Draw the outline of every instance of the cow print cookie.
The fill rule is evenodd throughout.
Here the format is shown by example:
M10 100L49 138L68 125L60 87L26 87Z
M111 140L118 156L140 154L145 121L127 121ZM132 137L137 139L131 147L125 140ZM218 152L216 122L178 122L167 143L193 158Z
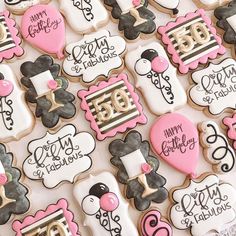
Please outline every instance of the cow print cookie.
M10 67L6 64L0 64L0 115L1 113L0 120L0 141L5 143L12 140L18 140L22 137L26 135L32 130L34 122L32 114L28 108L26 103L24 99L24 93L19 86L17 79ZM24 117L24 119L19 119L19 117Z
M114 236L119 235L126 236L130 235L134 236L138 236L137 230L135 226L131 220L128 213L128 205L122 196L115 178L111 173L107 172L102 172L97 175L90 175L90 177L79 182L75 184L74 191L74 195L76 199L81 207L85 217L84 225L89 227L91 231L93 236Z
M171 196L173 203L169 212L170 219L172 223L177 229L182 230L190 229L191 235L196 236L202 236L212 230L216 231L220 231L223 226L228 223L234 220L236 216L235 211L236 194L236 190L230 184L226 183L221 183L217 175L211 174L204 174L204 175L194 180L187 180L185 184L173 190Z
M126 197L129 199L133 199L135 208L140 211L143 211L149 208L152 202L161 203L168 197L168 193L164 186L166 182L165 178L158 174L157 171L159 167L159 163L158 159L154 157L149 154L150 148L148 141L143 141L140 133L136 131L130 131L123 140L120 139L112 141L109 146L109 150L112 156L111 163L118 168L117 177L118 181L123 184L127 185L126 192Z
M96 31L99 27L103 26L108 22L109 18L107 11L103 5L100 0L92 0L94 1L88 0L59 0L60 8L60 10L65 17L68 23L73 30L78 33L81 34L87 33L92 31Z
M219 116L222 112L230 110L236 110L235 94L236 96L236 83L235 79L236 73L236 61L231 58L227 58L218 64L214 64L210 63L208 67L204 69L197 71L193 72L192 79L195 84L190 88L189 93L189 100L191 104L194 107L201 109L205 111L207 115L214 116Z
M34 104L36 104L35 115L37 117L41 117L42 122L45 127L49 128L53 128L60 122L60 118L69 119L75 116L76 109L73 103L75 99L74 95L67 91L66 90L68 86L68 81L64 78L59 75L60 71L60 67L58 64L54 64L52 57L47 55L43 55L38 57L35 62L27 61L22 64L20 70L24 77L20 81L27 90L25 97L27 102Z
M7 223L11 217L11 216L24 214L28 211L30 207L30 203L27 197L28 189L22 184L20 180L21 176L21 173L19 169L13 166L13 154L8 152L7 151L5 145L0 143L0 200L1 198L0 205L0 225L3 225Z
M164 219L163 221L161 213L157 210L155 209L151 209L143 214L141 218L139 227L140 229L141 236L171 236L173 235L173 231L171 225Z
M182 86L177 77L176 73L176 69L172 66L164 49L158 42L154 42L147 45L138 47L134 51L128 52L128 53L125 59L126 65L130 70L136 79L136 83L135 84L136 88L140 90L144 97L151 111L155 114L160 115L168 112L172 112L176 109L182 107L187 101L187 97L185 91Z
M236 1L234 0L233 0L226 6L222 6L215 9L214 14L217 20L216 25L224 32L223 34L223 38L226 44L227 44L232 47L233 50L232 51L235 58L235 54L236 36L236 22L235 24L236 16Z
M28 149L31 155L27 157L23 164L23 169L26 176L33 180L42 180L44 185L48 188L53 188L62 182L67 181L73 183L76 176L90 169L92 165L92 160L89 155L95 148L95 141L93 137L88 132L84 132L76 133L76 128L71 124L69 124L64 126L57 132L53 134L47 132L45 136L41 138L31 141L28 145Z
M206 121L199 124L199 128L201 133L201 142L203 146L204 150L204 155L208 161L212 164L213 164L213 168L216 172L223 173L227 173L234 169L235 161L235 153L234 151L228 142L228 141L226 137L220 130L218 126L215 122L211 121Z
M14 58L15 57L19 57L23 56L24 52L24 50L21 46L22 42L15 20L10 17L10 12L8 11L2 11L4 12L0 12L0 63L4 60L10 60Z
M118 20L119 24L118 29L123 32L126 39L131 41L139 38L139 36L145 34L146 36L154 33L156 29L156 25L154 21L156 15L147 8L148 4L148 0L125 0L127 1L121 0L104 0L104 4L110 9L112 9L111 13L114 20Z
M11 12L15 14L22 14L29 8L35 5L40 4L46 4L50 2L52 0L4 0L5 5L7 9Z
M101 82L96 86L92 86L87 90L80 90L78 93L78 97L82 100L81 104L81 108L85 111L85 116L87 120L91 122L91 127L97 134L97 139L102 140L106 138L115 136L118 132L122 133L130 128L134 128L138 124L146 124L147 119L144 114L141 104L139 103L139 99L138 95L134 91L133 86L129 83L127 74L120 74L116 77L112 77L106 82Z
M71 236L80 236L77 225L74 221L74 216L72 212L68 208L68 202L64 199L60 199L56 204L52 204L48 206L46 210L41 210L36 212L35 216L29 216L25 217L22 221L14 221L12 226L14 231L16 232L16 236L36 236L34 235L41 236L45 235L52 236L50 235Z
M126 50L126 45L125 41L122 37L118 36L111 36L110 32L106 30L102 30L91 35L85 35L82 40L68 45L65 50L68 55L64 61L62 68L65 75L69 77L73 81L79 80L86 85L95 82L96 79L107 78L113 71L117 71L123 69L123 63L122 56Z
M207 63L209 59L215 59L219 55L223 55L225 52L225 48L223 47L221 38L216 34L216 30L213 26L211 21L203 9L200 9L195 12L188 13L185 17L178 17L175 22L169 22L166 26L162 26L157 29L159 33L162 41L165 45L169 54L171 55L173 61L178 67L179 72L182 74L187 74L191 70L195 69L201 64Z

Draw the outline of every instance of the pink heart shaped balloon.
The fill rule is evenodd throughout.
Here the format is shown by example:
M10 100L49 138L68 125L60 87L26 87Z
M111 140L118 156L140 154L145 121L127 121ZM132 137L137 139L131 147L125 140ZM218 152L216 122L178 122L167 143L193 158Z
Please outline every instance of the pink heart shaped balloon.
M57 9L51 6L47 5L35 5L26 11L22 18L21 27L22 34L25 40L34 46L45 52L49 54L56 54L59 59L64 58L63 50L65 46L65 25L63 17Z
M13 90L13 86L14 87L12 83L10 81L4 80L0 80L0 97L5 97L9 95L10 95Z
M185 117L179 114L175 113L172 113L161 116L152 127L150 133L150 138L152 146L156 154L158 155L173 167L182 172L188 175L190 175L194 178L196 175L196 168L198 163L199 153L199 140L198 133L197 129L192 122Z

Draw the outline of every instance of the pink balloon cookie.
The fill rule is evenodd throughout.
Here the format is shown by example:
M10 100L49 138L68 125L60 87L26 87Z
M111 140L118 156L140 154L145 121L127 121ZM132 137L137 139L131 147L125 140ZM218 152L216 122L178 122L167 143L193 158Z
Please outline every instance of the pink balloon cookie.
M60 199L56 204L52 204L48 206L46 210L42 210L38 211L34 216L28 216L22 221L17 221L13 222L13 229L16 233L16 236L25 236L48 235L73 236L80 236L77 225L74 221L74 216L72 212L68 208L68 202L64 199Z
M65 46L65 26L63 17L57 9L51 6L47 5L37 5L28 9L25 13L22 18L21 29L24 39L37 48L51 55L56 55L60 59L64 58L63 50Z
M178 17L175 22L170 22L165 26L158 27L158 31L161 36L162 42L166 45L168 53L172 56L172 61L178 65L179 72L182 74L187 74L190 70L194 70L198 67L200 63L203 64L207 63L209 59L215 59L219 55L225 54L225 48L223 47L221 38L216 34L216 30L213 26L211 21L203 9L200 9L195 12L188 13L185 17Z
M154 209L152 209L148 211L144 213L144 214L141 218L139 228L140 226L140 230L141 236L172 236L173 234L171 225L165 220L162 220L162 218L161 214L158 210Z
M223 121L222 119L223 124L227 127L227 137L232 140L233 140L233 147L236 151L236 113L235 113L231 116L233 117L224 117Z
M143 112L143 109L139 101L139 97L135 92L133 87L128 80L128 76L125 74L120 74L116 77L111 78L106 82L102 82L95 86L90 86L89 90L82 90L78 92L78 97L82 100L81 104L81 108L86 112L86 119L91 122L91 127L97 134L97 139L102 140L108 137L113 137L119 132L123 133L129 128L134 128L138 124L145 124L147 120Z
M24 50L21 46L22 41L19 35L19 32L16 26L16 21L11 18L10 17L10 12L8 11L2 11L4 12L0 12L0 64L5 58L5 60L9 60L13 58L14 56L19 57L20 57L24 54Z
M192 122L185 117L176 113L172 113L161 116L154 124L151 129L150 134L150 138L151 142L154 152L165 160L169 164L173 167L182 172L195 178L196 172L196 168L198 163L199 153L199 142L198 131Z

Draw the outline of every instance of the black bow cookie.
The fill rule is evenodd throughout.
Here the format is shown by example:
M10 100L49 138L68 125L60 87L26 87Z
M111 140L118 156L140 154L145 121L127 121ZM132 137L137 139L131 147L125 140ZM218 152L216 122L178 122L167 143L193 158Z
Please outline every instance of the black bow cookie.
M166 182L165 178L158 174L157 172L159 165L158 159L154 157L149 154L150 148L148 141L143 141L140 133L136 131L132 131L127 134L124 140L115 140L109 144L109 150L113 157L111 159L111 163L119 169L117 173L117 177L119 182L123 184L127 185L126 193L126 197L129 199L134 198L134 204L137 210L142 211L148 209L152 201L158 203L162 203L168 196L167 190L163 187Z
M36 117L41 117L43 125L48 128L54 128L58 123L60 118L69 119L73 117L76 113L76 109L73 103L75 99L74 95L66 91L68 85L68 81L64 78L59 75L60 71L60 67L58 64L54 64L52 57L47 55L43 55L38 57L35 62L28 61L22 64L21 69L21 73L25 76L21 79L21 83L28 89L25 96L27 101L31 103L36 103L36 109L35 113Z

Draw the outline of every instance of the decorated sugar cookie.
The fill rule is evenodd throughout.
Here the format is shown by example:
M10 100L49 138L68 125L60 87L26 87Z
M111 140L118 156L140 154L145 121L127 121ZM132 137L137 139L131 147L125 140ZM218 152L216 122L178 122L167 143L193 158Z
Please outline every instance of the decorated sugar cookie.
M41 117L42 122L44 126L48 128L52 128L56 126L60 120L60 118L68 119L73 118L76 112L76 109L73 103L75 99L74 95L67 91L66 90L68 86L68 81L64 78L59 75L60 71L60 67L58 64L54 64L53 60L50 56L46 55L42 55L35 60L35 62L27 61L22 64L20 70L24 77L21 80L21 82L25 87L27 89L25 97L27 102L34 104L36 104L35 115L37 117Z
M15 14L22 14L29 8L35 5L40 4L46 4L50 2L50 0L4 0L5 5L7 9L11 12Z
M90 175L90 177L76 184L74 188L74 194L75 198L78 202L85 216L84 225L89 227L91 231L93 236L108 236L125 235L139 236L136 228L129 216L128 209L128 204L123 198L118 185L115 178L111 173L107 172L102 172L97 175Z
M62 16L58 10L52 6L48 5L35 5L37 6L30 7L24 14L22 18L21 25L21 31L24 38L29 43L33 46L46 53L56 57L61 60L64 56L63 52L65 45L65 25L64 20Z
M5 145L0 143L0 200L1 198L0 205L0 225L7 223L11 217L11 216L23 214L27 212L30 206L30 203L27 197L28 189L22 184L20 180L21 176L21 173L19 169L13 166L13 154L8 152L7 151Z
M150 4L151 4L159 10L163 11L164 13L168 13L173 16L176 16L177 15L179 11L178 8L180 1L181 0L149 0Z
M179 230L183 230L190 229L191 235L196 236L203 236L207 233L212 230L216 231L220 231L223 226L228 223L234 220L236 216L235 211L236 194L236 190L229 184L225 183L221 183L217 175L211 174L204 175L204 176L199 178L195 180L187 180L185 185L174 189L172 192L171 197L173 201L173 206L171 207L169 215L173 225Z
M85 84L93 83L97 78L107 77L113 71L117 71L123 67L123 63L122 56L126 50L126 45L125 41L122 37L118 36L111 36L108 30L102 30L92 34L83 36L83 39L77 42L67 45L66 50L67 56L63 63L63 73L74 81L79 79Z
M149 35L155 32L156 28L155 21L154 23L155 15L155 14L148 9L147 10L148 0L112 0L104 0L104 4L110 9L112 9L111 13L114 20L118 20L119 24L118 29L124 33L124 37L128 40L134 40L138 39L141 34L142 37L142 34Z
M162 219L162 216L160 212L156 209L152 209L150 210L149 210L143 214L140 220L139 226L141 234L141 236L172 236L173 234L171 225L164 219Z
M108 22L109 18L107 11L103 5L100 0L66 0L58 0L60 5L60 9L62 13L65 17L68 23L73 30L78 33L83 34L81 33L86 33L97 30L100 27L104 25Z
M217 64L210 64L207 68L197 71L192 74L192 79L195 84L189 91L189 97L192 104L198 108L203 109L210 115L216 116L221 114L221 113L230 109L235 110L236 108L235 96L236 94L236 82L235 78L236 74L236 62L233 58L228 58Z
M220 37L216 34L216 29L214 28L210 19L206 14L204 10L200 9L195 12L188 13L185 17L178 17L175 22L170 22L165 26L158 27L158 31L161 36L161 40L165 45L169 54L170 54L174 63L178 65L178 69L181 74L187 74L191 70L195 69L201 64L207 63L209 59L215 59L218 55L222 55L225 53L225 49L222 45L222 41Z
M149 208L152 202L161 203L168 197L168 193L164 186L166 182L165 178L158 174L157 171L159 167L159 163L158 159L154 157L149 154L150 148L148 141L143 141L140 133L136 131L130 131L126 136L124 140L118 139L111 142L109 146L109 150L112 156L111 163L118 168L117 177L118 181L123 184L127 185L126 192L126 198L134 200L134 205L137 210L141 211L145 210Z
M223 5L230 1L231 0L194 0L194 1L199 8L200 8L200 7L205 9L208 10L212 10L219 6Z
M214 11L214 15L217 19L216 25L222 30L224 31L223 38L225 42L226 43L232 46L233 50L233 54L235 57L235 53L236 35L236 1L234 0L232 0L227 6L223 6L219 7Z
M227 117L223 118L222 123L226 126L227 130L227 137L232 140L233 140L233 147L235 151L236 149L236 115L235 113L231 116L233 117Z
M59 184L64 181L68 181L73 183L76 176L90 169L92 165L92 160L89 155L95 148L95 141L93 137L88 132L84 132L76 133L76 128L71 124L69 124L64 126L57 132L53 134L47 132L45 136L41 138L31 141L28 145L28 149L31 155L27 157L23 164L23 169L26 176L33 180L42 180L44 185L48 188L54 188Z
M199 128L201 132L201 142L203 146L204 150L204 154L206 158L209 162L213 164L213 169L220 173L225 173L229 172L234 169L233 168L235 164L235 153L228 142L228 141L224 134L220 132L218 125L215 122L211 121L206 121L199 124Z
M29 216L25 217L22 221L14 221L12 226L14 231L16 232L16 236L24 236L45 235L52 236L50 235L71 236L80 236L77 225L74 221L74 216L72 212L68 208L68 202L64 199L60 199L56 204L52 204L48 206L46 210L41 210L36 212L35 216Z
M31 131L33 127L33 123L34 123L32 114L28 108L26 103L24 99L24 93L20 88L18 84L17 79L13 72L9 66L5 64L0 64L0 123L0 141L5 142L12 140L17 140L26 135ZM19 117L24 117L24 119L19 119Z
M87 90L80 90L78 93L78 97L82 100L81 104L81 108L85 111L85 116L87 120L91 122L91 128L96 132L98 140L102 140L106 138L115 136L118 132L122 133L130 128L134 128L138 124L145 124L147 120L143 112L142 106L140 104L138 95L134 91L133 87L128 80L128 76L125 74L120 74L116 77L113 77L108 80L108 82L101 82L96 86L92 86Z
M192 122L182 115L177 113L173 113L164 115L157 119L157 120L152 127L150 133L150 139L154 152L169 164L173 167L182 172L192 177L196 177L196 168L198 163L199 155L199 143L198 130Z
M173 111L178 108L184 105L187 101L187 97L185 91L181 85L176 75L176 70L171 64L167 56L163 47L157 42L154 42L149 44L142 47L142 46L128 53L125 59L126 65L130 70L133 74L136 79L136 86L142 93L149 107L152 112L158 115Z
M24 50L21 46L22 41L20 37L19 32L17 28L15 20L10 17L10 12L8 11L2 11L4 12L0 12L0 63L4 60L9 60L14 58L15 57L20 57L24 54Z

